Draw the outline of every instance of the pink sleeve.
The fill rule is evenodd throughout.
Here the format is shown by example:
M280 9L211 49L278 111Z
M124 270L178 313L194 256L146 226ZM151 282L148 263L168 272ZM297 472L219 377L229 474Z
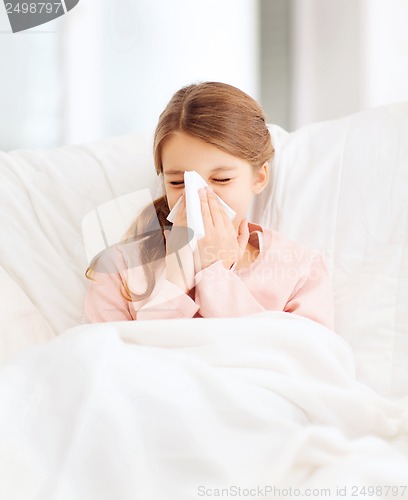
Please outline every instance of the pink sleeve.
M300 279L285 307L283 311L294 313L308 318L320 323L330 329L334 331L334 304L333 293L328 269L325 261L323 255L316 253L312 259L308 273Z
M202 317L234 317L255 314L266 310L254 297L240 278L239 276L225 268L220 259L196 274L195 281L196 285L195 300L200 308L200 313Z
M134 319L131 312L132 305L120 293L123 280L119 270L126 271L126 264L122 254L116 247L102 256L105 260L97 265L92 277L97 281L90 281L84 304L85 316L89 322L100 322L130 320ZM136 312L136 319L141 320L151 319L192 318L198 309L193 299L186 294L178 287L165 279L161 279L148 299L140 302L142 306ZM136 307L139 302L135 302Z
M114 273L94 272L93 277L94 281L90 281L85 299L84 309L86 318L90 323L99 322L116 321L129 320L133 319L130 312L129 303L120 293L121 276L118 272Z
M166 279L162 279L156 295L152 295L149 299L137 312L137 319L141 319L145 320L152 319L192 318L198 310L199 306L195 302L189 295L185 293L178 287Z

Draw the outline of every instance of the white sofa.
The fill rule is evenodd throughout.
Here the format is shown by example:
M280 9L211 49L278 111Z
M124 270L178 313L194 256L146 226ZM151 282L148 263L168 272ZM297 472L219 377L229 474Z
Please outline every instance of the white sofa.
M402 485L408 465L406 436L408 424L408 103L398 103L323 123L315 123L289 134L276 125L269 126L276 149L270 184L250 209L249 218L323 252L331 270L336 310L335 333L306 318L282 312L244 318L160 320L84 325L83 304L87 283L83 273L95 251L120 239L122 232L146 199L161 194L154 172L151 149L152 138L132 134L85 144L45 150L21 150L0 153L1 226L0 377L0 471L0 497L8 500L46 498L124 498L192 500L197 484L232 485L237 481L308 486L375 484Z
M398 397L408 393L408 371L404 369L408 354L408 102L373 109L328 122L312 124L290 134L273 124L270 128L276 150L270 185L254 203L251 219L281 231L289 237L320 249L325 255L331 269L336 307L336 330L352 347L356 360L357 377L387 397ZM25 346L46 340L83 321L82 305L87 283L83 273L88 263L82 228L91 227L94 219L85 216L103 204L133 192L141 201L149 190L153 198L161 192L152 163L152 138L132 134L91 143L45 150L18 150L0 153L2 232L1 259L1 328L0 359L4 360ZM129 220L128 213L113 236L113 241Z

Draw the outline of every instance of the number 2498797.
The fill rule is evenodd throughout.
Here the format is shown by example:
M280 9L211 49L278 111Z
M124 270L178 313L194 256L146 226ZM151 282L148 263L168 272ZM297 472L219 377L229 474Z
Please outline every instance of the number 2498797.
M10 3L6 3L6 10L8 14L17 13L21 13L25 14L29 13L31 14L44 13L44 12L49 14L54 13L58 13L59 9L62 9L62 2L48 2L28 3L22 2L24 3L18 3L14 5Z

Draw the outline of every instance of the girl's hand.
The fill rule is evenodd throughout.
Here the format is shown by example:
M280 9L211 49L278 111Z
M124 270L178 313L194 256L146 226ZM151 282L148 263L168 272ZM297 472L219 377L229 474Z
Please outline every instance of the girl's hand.
M198 241L197 248L195 255L196 272L207 267L220 259L226 269L230 269L233 264L241 259L245 251L249 237L248 225L246 219L242 220L239 226L237 234L232 222L229 218L215 194L211 189L208 188L199 190L205 232L205 236Z
M187 293L194 287L194 280L195 274L193 253L188 243L191 236L190 231L187 227L185 198L183 194L182 201L171 230L165 230L164 233L166 241L166 255L165 259L166 265L166 276L167 280L173 283Z

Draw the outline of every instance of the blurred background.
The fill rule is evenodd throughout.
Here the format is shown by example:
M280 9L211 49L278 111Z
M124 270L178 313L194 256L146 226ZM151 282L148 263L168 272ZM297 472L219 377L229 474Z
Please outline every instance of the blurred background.
M7 151L18 148L42 148L85 142L134 132L153 133L159 114L177 89L192 82L211 80L223 81L241 88L260 102L267 114L268 121L291 131L312 122L337 118L363 109L408 99L408 0L170 0L80 0L79 4L67 14L44 25L18 33L12 33L3 3L0 4L0 149Z

